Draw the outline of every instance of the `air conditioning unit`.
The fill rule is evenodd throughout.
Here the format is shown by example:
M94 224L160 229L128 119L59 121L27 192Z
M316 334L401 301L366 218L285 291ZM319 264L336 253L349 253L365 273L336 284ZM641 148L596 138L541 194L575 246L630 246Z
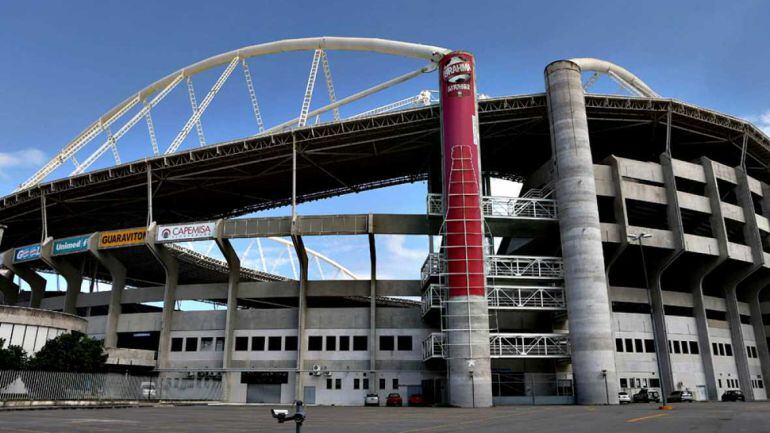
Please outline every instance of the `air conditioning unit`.
M316 376L320 376L321 374L321 366L317 364L314 364L312 368L313 374Z

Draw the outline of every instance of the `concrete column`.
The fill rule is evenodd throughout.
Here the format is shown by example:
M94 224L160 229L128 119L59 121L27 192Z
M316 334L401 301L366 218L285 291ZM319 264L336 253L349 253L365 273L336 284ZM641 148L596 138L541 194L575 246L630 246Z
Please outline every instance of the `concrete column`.
M111 290L105 329L104 347L109 348L116 348L118 339L117 332L119 319L122 311L122 297L125 287L127 271L124 265L110 253L106 251L100 251L98 248L98 235L92 235L88 241L88 250L110 274L111 278Z
M444 226L444 252L448 298L445 320L445 355L447 359L450 405L463 407L492 407L491 373L489 333L489 320L486 289L484 226L481 208L481 173L474 63L473 55L463 52L453 52L444 56L439 63L440 79L441 119L445 221Z
M224 221L221 219L216 222L216 243L226 260L228 265L228 276L227 307L225 329L225 335L224 354L222 367L225 372L224 389L223 396L225 401L234 401L231 397L231 388L230 384L234 382L239 373L229 371L232 366L232 357L234 342L234 332L236 320L238 291L239 287L241 266L239 257L228 239L223 237Z
M174 309L175 307L175 296L178 280L178 263L176 258L166 247L161 244L156 244L157 234L157 225L154 221L148 228L145 240L147 247L163 267L165 272L165 283L163 301L162 319L159 345L158 352L158 369L168 368L170 364L168 359L170 351L170 335Z
M706 384L707 398L713 401L719 399L713 356L711 349L710 334L708 326L708 320L706 316L703 289L703 281L705 277L725 260L725 257L717 257L702 265L690 273L689 286L693 301L693 306L700 350L700 357L703 365Z
M763 382L767 382L770 378L770 349L767 342L767 335L761 309L761 304L759 296L763 289L764 291L770 283L770 277L766 277L752 286L749 290L748 300L751 314L751 322L754 334L758 354L760 362Z
M52 256L53 237L47 237L41 245L41 259L64 278L67 286L65 295L64 312L71 314L77 314L77 302L82 286L82 276L81 271L77 269L65 258Z
M545 74L552 147L556 179L555 190L558 207L571 345L573 374L576 386L578 404L618 404L618 384L615 364L614 341L611 328L611 316L601 235L592 158L580 69L574 62L558 61L547 66Z
M606 259L605 269L608 285L610 280L610 274L612 267L618 259L628 247L628 221L626 201L626 197L624 189L622 176L620 172L620 162L617 157L612 156L606 159L612 169L613 184L615 189L616 194L613 203L613 211L616 222L620 230L620 241L610 257Z
M377 287L377 271L376 249L373 222L373 216L370 212L368 219L368 235L370 258L370 265L371 269L370 276L370 295L369 318L369 348L370 362L369 368L370 372L369 389L370 392L376 392L376 383L378 378L376 361L377 357L376 324L376 319L377 309L376 305Z
M305 326L306 316L306 300L308 277L308 258L302 237L299 235L292 235L292 240L297 254L300 267L300 274L298 304L298 320L297 333L298 337L296 377L295 382L295 400L303 400L304 386L304 377L303 373L304 367L304 361L307 349L306 344Z
M18 301L19 290L19 286L13 282L14 274L11 270L0 270L0 291L3 296L3 304L8 305L14 306Z
M40 308L41 303L44 296L46 284L46 280L34 271L22 264L14 265L13 262L13 258L14 250L12 249L2 253L2 262L5 267L25 281L30 287L31 293L29 307L34 308Z

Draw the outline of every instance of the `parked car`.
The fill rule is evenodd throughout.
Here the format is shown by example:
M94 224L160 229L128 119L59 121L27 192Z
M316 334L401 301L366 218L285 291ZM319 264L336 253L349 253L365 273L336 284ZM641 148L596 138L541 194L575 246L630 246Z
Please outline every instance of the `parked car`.
M743 394L741 390L728 390L723 393L721 399L723 402L730 401L744 401L745 403L745 397Z
M693 402L694 400L692 393L687 390L682 391L675 391L670 394L668 398L668 402Z
M403 405L403 401L399 393L391 393L387 396L386 401L386 406L391 407L395 407L395 406L399 407Z
M372 394L367 394L365 398L365 406L379 406L379 396L376 394L370 393Z
M143 382L140 384L141 394L142 398L147 399L156 399L156 390L154 382Z
M627 392L619 392L618 395L619 404L628 404L632 403L631 398Z
M653 390L649 390L643 387L638 393L633 395L633 402L642 402L646 403L653 402L660 402L660 396L658 391Z
M412 394L408 399L408 405L411 406L425 406L426 402L422 394Z

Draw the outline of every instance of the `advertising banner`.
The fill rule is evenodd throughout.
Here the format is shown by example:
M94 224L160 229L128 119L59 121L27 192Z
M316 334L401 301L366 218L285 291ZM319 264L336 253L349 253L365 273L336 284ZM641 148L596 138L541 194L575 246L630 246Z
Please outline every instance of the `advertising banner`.
M140 245L144 243L146 235L146 227L136 228L101 232L98 234L99 238L99 248L102 249L133 246Z
M14 250L14 254L13 259L14 263L26 262L38 259L42 256L39 243L34 245L31 245L17 248Z
M88 247L88 240L91 235L84 235L56 240L53 242L52 255L62 255L76 253L86 251Z
M215 222L205 222L203 223L196 223L173 225L162 225L158 227L157 241L162 243L167 242L198 240L213 239L215 235Z

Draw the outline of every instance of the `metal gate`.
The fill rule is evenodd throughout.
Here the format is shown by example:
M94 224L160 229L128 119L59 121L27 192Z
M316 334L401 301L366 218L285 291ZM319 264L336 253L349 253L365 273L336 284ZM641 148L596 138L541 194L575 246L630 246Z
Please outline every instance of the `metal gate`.
M247 384L247 390L246 403L281 403L281 384Z
M304 404L309 404L311 405L316 403L316 387L314 386L305 386L304 389L303 396L303 400Z

